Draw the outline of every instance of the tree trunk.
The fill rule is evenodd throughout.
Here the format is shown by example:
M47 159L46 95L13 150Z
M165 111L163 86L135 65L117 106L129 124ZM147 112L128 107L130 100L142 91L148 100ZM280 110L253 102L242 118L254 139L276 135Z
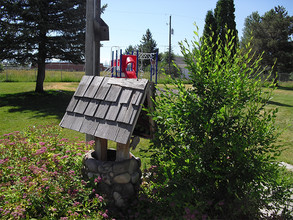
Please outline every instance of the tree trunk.
M35 92L39 92L40 93L44 92L43 85L45 78L45 70L46 52L46 33L44 30L40 35L40 39L41 39L39 44L38 55L38 65L37 78Z
M45 58L43 61L39 62L38 63L37 79L36 83L35 92L39 92L40 93L44 92L43 85L45 78Z
M44 92L43 85L45 78L45 63L47 56L47 50L46 46L47 42L47 37L46 35L48 31L49 22L48 21L48 13L49 1L39 1L38 5L39 7L40 18L38 26L39 26L39 34L38 57L38 69L36 85L35 92Z

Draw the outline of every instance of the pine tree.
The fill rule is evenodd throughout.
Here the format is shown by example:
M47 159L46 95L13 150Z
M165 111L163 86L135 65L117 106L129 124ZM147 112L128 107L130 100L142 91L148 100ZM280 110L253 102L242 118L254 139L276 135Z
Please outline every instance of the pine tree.
M209 10L207 13L205 20L205 24L203 34L203 39L205 39L207 40L207 44L208 46L213 47L217 39L217 25L216 20L214 14L212 10Z
M232 51L232 54L234 54L238 45L238 32L236 28L235 15L235 11L234 0L218 0L214 12L211 10L208 11L205 19L205 25L203 35L203 40L207 41L203 45L207 46L218 45L213 47L213 51L216 51L218 46L223 46L232 39L233 42L235 46ZM219 36L220 44L217 44L217 36ZM228 30L233 33L227 35ZM226 36L229 36L231 39L226 39Z
M243 33L240 44L243 49L251 40L253 32L258 31L258 27L261 21L261 17L258 12L254 12L245 19Z
M141 43L138 47L139 47L139 52L148 53L156 53L158 50L156 41L153 39L152 34L150 30L151 29L147 29L146 31L146 35L145 33L142 38ZM143 63L144 67L145 67L150 64L150 62L149 60L145 60Z
M152 34L150 30L151 29L147 29L146 32L147 33L143 35L141 42L140 48L143 52L148 53L152 53L156 51L156 48L157 44L155 40L153 39Z
M293 28L293 16L289 16L285 8L281 6L278 6L265 13L262 17L256 11L247 17L245 21L244 34L242 38L242 45L251 40L252 47L254 52L260 54L264 52L263 56L262 65L264 67L272 67L275 63L275 72L283 72L288 73L292 72L293 66L293 44L292 40Z
M234 54L238 45L238 32L236 28L235 15L235 11L234 0L219 0L217 3L214 13L217 25L217 30L216 32L220 39L222 44L223 45L231 40L234 44L235 46L232 51ZM232 35L229 34L227 35L234 39L225 39L228 31L232 31Z
M85 26L85 5L86 1L82 0L4 0L0 0L1 4L0 21L0 60L5 60L21 64L30 64L38 66L38 70L36 86L35 92L43 92L43 83L45 79L45 61L53 58L70 61L74 63L79 63L83 62L84 56Z

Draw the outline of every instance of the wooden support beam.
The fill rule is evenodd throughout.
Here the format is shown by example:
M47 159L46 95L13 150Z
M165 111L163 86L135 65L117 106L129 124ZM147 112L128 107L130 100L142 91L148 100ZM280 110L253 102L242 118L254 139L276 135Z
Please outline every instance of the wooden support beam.
M107 153L108 141L107 139L103 139L101 138L95 137L95 143L94 147L95 153L97 159L103 161L107 161Z
M155 96L156 90L154 82L150 82L149 84L149 88L147 92L147 98L146 96L147 100L148 106L147 106L149 109L152 114L155 108L153 101L154 99L155 101ZM155 129L155 125L156 127L154 120L153 122L153 118L151 116L147 117L149 118L150 130L150 138L153 139L154 137Z
M116 157L116 161L120 161L128 159L130 159L130 141L129 141L125 144L117 143Z

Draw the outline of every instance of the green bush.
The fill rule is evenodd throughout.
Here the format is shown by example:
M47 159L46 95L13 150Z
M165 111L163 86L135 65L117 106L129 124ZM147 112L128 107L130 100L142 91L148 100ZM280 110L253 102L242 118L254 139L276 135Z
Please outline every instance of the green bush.
M155 101L156 110L152 115L157 125L156 133L152 145L154 153L152 157L152 164L156 166L156 177L149 176L148 188L143 188L148 196L153 189L152 197L148 197L149 201L156 201L157 216L159 215L176 218L182 217L186 219L200 218L225 219L258 219L265 216L268 210L274 213L281 209L283 218L288 214L287 203L291 193L287 182L280 177L280 168L275 160L281 151L281 146L275 143L280 133L275 124L277 109L267 110L266 105L272 94L274 87L271 83L266 89L259 76L262 72L259 66L260 57L253 64L249 48L245 54L239 49L232 56L231 51L234 46L232 40L222 47L218 46L216 53L206 46L208 42L199 40L181 43L181 50L188 68L193 87L189 89L185 88L181 80L174 80L174 89L170 89L166 86ZM159 207L163 207L165 211L161 211ZM227 40L234 37L227 36Z
M32 127L26 132L15 132L6 134L0 138L0 219L80 219L85 218L100 219L108 217L107 210L105 213L103 206L104 204L103 197L97 194L93 189L97 180L92 179L88 181L83 180L81 174L82 161L83 155L91 146L82 142L71 143L66 139L60 138L60 129L56 126L48 126L44 127Z

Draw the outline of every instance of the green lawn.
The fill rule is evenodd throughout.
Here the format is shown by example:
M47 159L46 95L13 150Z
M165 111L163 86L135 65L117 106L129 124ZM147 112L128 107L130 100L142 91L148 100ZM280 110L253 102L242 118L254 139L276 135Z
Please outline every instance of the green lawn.
M277 118L276 122L280 129L285 129L285 130L281 136L280 139L283 143L286 149L282 154L280 157L280 160L288 163L293 164L293 88L287 87L280 87L279 89L274 92L273 98L270 103L269 107L277 107L278 109Z
M78 85L78 83L57 82L45 82L44 87L47 93L39 94L34 93L35 83L33 82L0 82L0 140L2 135L16 131L24 131L30 126L46 125L51 124L59 124L63 116L72 96ZM145 149L149 146L149 140L145 139L141 139L141 141L135 150L132 150L135 156L141 157L142 161L142 168L145 167L149 160L147 152L142 154L144 155L142 158L140 150ZM85 140L85 134L67 129L63 129L62 136L71 140ZM116 147L114 142L110 141L109 146L111 149Z
M35 82L0 82L0 137L1 135L15 131L23 131L29 126L34 126L52 124L59 124L60 121L64 114L69 101L78 85L78 83L54 82L45 82L44 87L47 92L43 94L34 94ZM278 107L277 125L282 129L287 128L282 135L281 138L286 149L280 157L280 160L288 163L293 164L293 91L293 84L281 84L281 87L275 91L272 101L270 103L269 107ZM84 140L86 135L65 128L62 135L66 138L73 140ZM149 142L148 140L142 140L135 151L134 150L135 155L140 156L140 153L138 149L147 149ZM147 163L148 158L143 159L143 164ZM110 143L110 147L115 147L114 143Z

